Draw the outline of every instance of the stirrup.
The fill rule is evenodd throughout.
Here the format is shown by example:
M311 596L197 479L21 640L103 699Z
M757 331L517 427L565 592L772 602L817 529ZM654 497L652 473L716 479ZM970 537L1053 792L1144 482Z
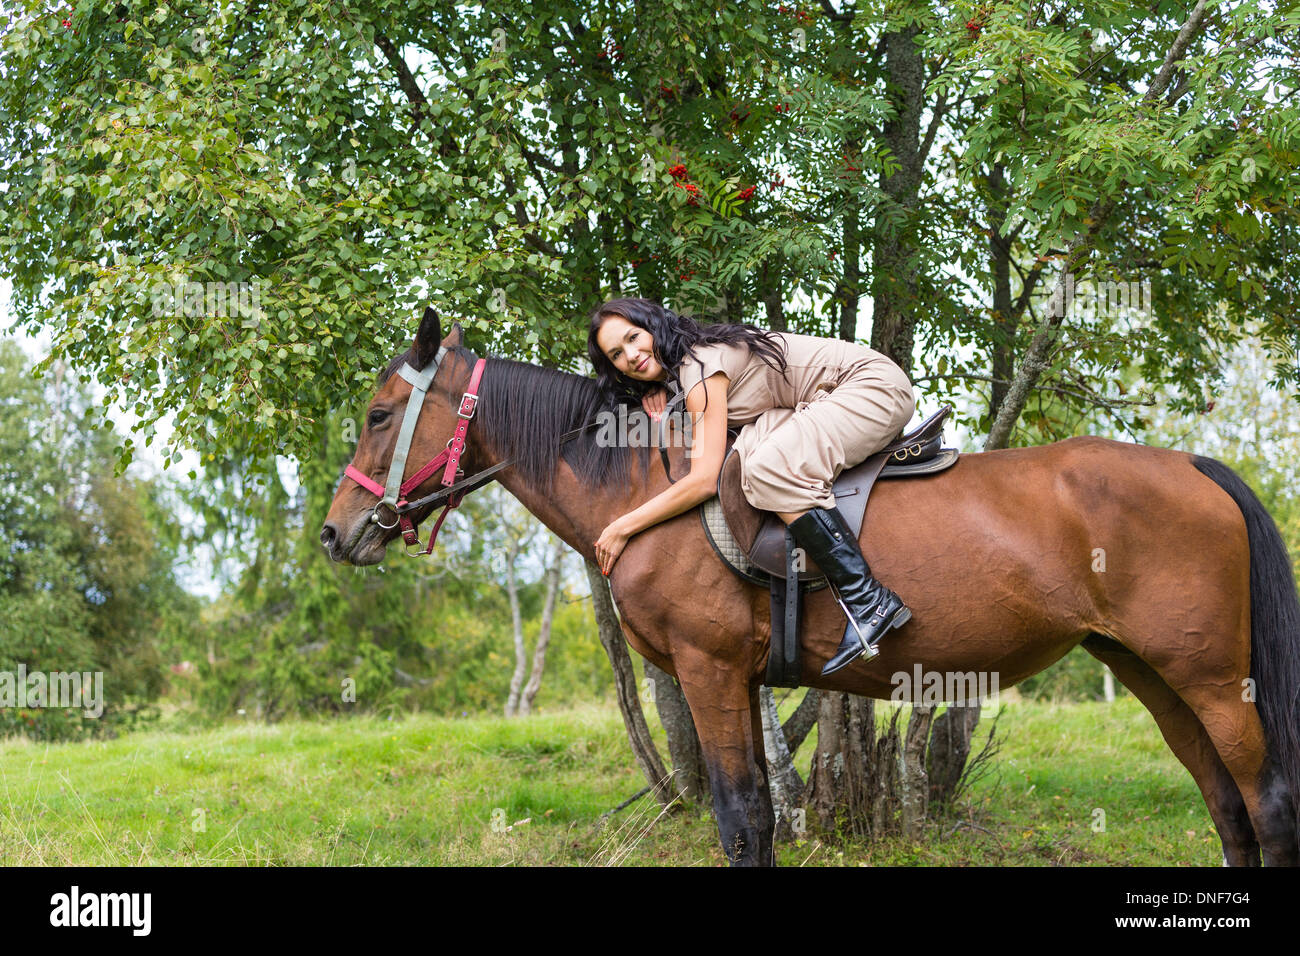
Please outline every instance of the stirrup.
M834 597L848 620L849 627L857 637L859 648L858 654L843 663L847 664L862 655L867 660L874 659L879 653L874 643L868 642L854 617L850 612L848 606L839 593L838 588L832 585L830 589ZM878 605L876 615L884 617L878 613L881 605Z
M869 662L880 654L876 645L889 630L901 627L911 619L911 611L905 604L900 607L882 630L878 633L874 642L867 642L855 618L849 611L837 588L832 583L830 591L849 621L845 631L846 639L850 631L857 637L857 647L842 658L844 639L841 640L841 645L823 667L822 676L827 676L860 659ZM878 617L883 621L886 615L879 609L884 606L882 601L873 612L873 620Z

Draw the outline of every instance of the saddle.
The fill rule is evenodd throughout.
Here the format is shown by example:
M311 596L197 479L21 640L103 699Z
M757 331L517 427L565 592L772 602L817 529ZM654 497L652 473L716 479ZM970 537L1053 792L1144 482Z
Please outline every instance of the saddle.
M769 686L798 687L800 675L798 629L801 594L827 587L826 578L813 562L798 550L784 523L774 513L755 509L744 496L741 485L740 462L733 448L739 430L729 428L727 451L718 481L717 496L700 507L707 539L722 559L744 580L769 587L771 597L772 637L765 683ZM945 405L909 433L903 434L863 462L840 473L831 487L838 508L855 534L860 534L870 492L877 479L910 477L937 473L955 465L960 453L955 449L942 447L942 428L953 407Z

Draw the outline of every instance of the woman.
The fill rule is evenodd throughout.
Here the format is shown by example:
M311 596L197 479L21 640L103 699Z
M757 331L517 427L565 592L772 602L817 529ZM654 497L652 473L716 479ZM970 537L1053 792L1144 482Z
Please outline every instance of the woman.
M690 473L641 506L608 525L595 545L602 572L608 575L630 536L713 497L724 456L727 425L745 425L736 441L744 494L755 508L776 512L805 552L826 575L848 619L844 637L822 674L830 674L861 656L876 657L875 643L892 627L901 627L912 615L899 597L875 580L830 490L842 469L856 465L897 437L915 411L911 385L903 371L885 355L866 347L834 339L762 331L749 324L701 326L647 299L610 299L592 314L587 347L600 384L624 402L639 400L656 419L665 407L665 389L684 395L693 423Z

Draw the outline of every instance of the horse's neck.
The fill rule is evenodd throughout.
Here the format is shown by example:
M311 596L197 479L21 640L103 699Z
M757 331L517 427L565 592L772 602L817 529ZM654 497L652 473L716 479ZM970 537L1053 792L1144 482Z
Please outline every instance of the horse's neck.
M566 543L586 559L594 561L594 544L608 525L622 515L633 510L655 493L639 475L619 486L613 486L596 492L582 485L570 466L557 456L557 465L553 479L553 491L544 493L525 480L516 467L507 467L498 473L498 481L531 513Z
M551 493L544 493L526 481L515 467L507 467L497 474L497 481L520 501L522 505L560 538L589 560L594 559L594 545L605 528L618 517L634 509L668 485L666 478L652 469L643 477L634 464L626 481L595 491L583 485L569 465L557 453ZM497 464L506 454L504 449L491 448L471 437L477 465L485 468Z

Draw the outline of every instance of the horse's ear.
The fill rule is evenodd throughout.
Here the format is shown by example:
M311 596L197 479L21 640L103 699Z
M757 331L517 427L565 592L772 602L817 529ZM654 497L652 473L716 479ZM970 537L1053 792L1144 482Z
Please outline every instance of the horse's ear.
M416 368L421 369L426 367L435 357L442 340L439 315L432 307L426 307L416 334L415 342L413 350Z
M463 346L463 331L458 322L454 322L443 344L448 347L455 346Z

